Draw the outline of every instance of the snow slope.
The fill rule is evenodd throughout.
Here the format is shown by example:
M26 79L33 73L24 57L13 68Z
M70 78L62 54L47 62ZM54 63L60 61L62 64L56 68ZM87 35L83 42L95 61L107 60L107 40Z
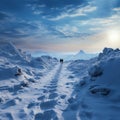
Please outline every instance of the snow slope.
M120 116L120 94L119 90L120 80L120 50L118 49L114 50L110 48L105 48L102 53L100 53L98 57L88 60L77 60L65 62L62 64L57 61L57 59L48 56L44 56L33 58L29 55L29 56L24 52L22 50L18 50L12 43L5 43L0 45L0 105L0 120L119 120Z
M44 71L43 72L47 70L53 68L51 67L57 63L57 59L49 57L50 56L45 56L37 58L32 58L32 57L21 50L16 48L12 43L1 43L0 46L0 71L1 77L0 79L3 79L7 77L9 78L14 77L14 76L16 73L18 68L20 68L27 78L27 76L31 77L29 76L36 78L35 76L37 76L39 79L38 75L39 76L43 73L40 73L40 71Z
M18 50L12 45L8 43L6 44L6 43L0 47L3 51L3 52L0 58L0 111L0 120L52 120L63 119L62 114L63 110L67 107L68 103L67 101L69 97L70 97L73 90L72 85L74 81L68 78L71 73L67 70L67 67L69 63L62 64L58 63L56 59L47 56L43 56L38 58L31 58L31 60L30 61L26 61ZM18 75L15 74L17 73L19 68L20 69L22 70L22 74ZM8 48L9 46L9 51L5 48ZM13 57L8 57L11 56ZM18 61L20 62L15 62Z
M103 53L100 53L97 59L93 59L89 61L86 61L87 63L80 61L72 62L68 68L72 71L75 76L80 78L80 82L77 85L73 93L74 95L75 93L74 101L68 108L69 110L71 106L78 106L73 112L75 113L74 116L76 115L76 119L85 120L119 120L120 118L120 94L119 90L120 80L120 50L118 49L114 50L110 48L105 48L103 51ZM80 69L80 67L82 69L82 73ZM79 69L76 67L79 66ZM85 72L88 71L88 73ZM74 72L75 70L75 74Z

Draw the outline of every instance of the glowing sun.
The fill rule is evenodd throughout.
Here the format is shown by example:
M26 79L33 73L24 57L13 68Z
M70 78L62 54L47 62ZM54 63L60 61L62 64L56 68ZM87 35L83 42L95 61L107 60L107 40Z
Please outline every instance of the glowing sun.
M120 39L120 32L117 30L110 30L110 32L109 30L107 34L109 42L114 43L118 43Z

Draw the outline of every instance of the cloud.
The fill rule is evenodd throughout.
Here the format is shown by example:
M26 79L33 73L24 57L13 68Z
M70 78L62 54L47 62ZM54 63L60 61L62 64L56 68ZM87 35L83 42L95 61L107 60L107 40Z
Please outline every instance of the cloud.
M21 19L21 22L19 18L19 21L17 18L15 21L15 19L12 21L8 21L10 22L6 21L2 22L2 24L0 24L0 37L5 40L9 39L13 40L11 39L16 40L18 38L24 38L28 36L33 36L31 35L35 34L35 32L38 28L39 27L35 24L25 22L27 21L22 21Z
M48 18L57 17L59 14L60 16L62 12L63 14L63 11L66 12L69 10L75 9L76 8L80 6L80 5L83 6L87 4L87 2L88 1L84 0L79 1L81 0L76 0L72 1L66 0L62 1L54 0L50 1L52 0L34 0L36 1L31 1L31 3L29 3L31 7L31 8L35 14L36 10L38 13L40 10L40 14L42 11L41 17L42 15Z
M120 7L116 7L118 8L113 8L113 11L120 14Z
M84 21L81 22L81 24L83 24L85 26L90 26L90 30L94 32L107 31L105 30L111 29L115 27L120 27L118 26L120 23L120 15L118 14L116 14L109 17L103 18L97 18Z
M81 37L79 38L85 39L83 38L91 35L91 34L84 31L85 32L81 31L80 30L79 26L75 25L77 26L73 25L74 26L67 24L66 24L62 26L58 26L56 27L56 31L57 31L63 35L63 38L76 38ZM59 37L61 37L60 35Z
M34 7L33 12L34 14L39 15L44 18L54 21L59 20L66 18L73 19L71 18L78 17L84 19L93 18L97 18L102 17L102 18L110 16L113 14L113 10L112 9L120 6L120 4L119 0L113 0L109 1L101 0L94 0L90 1L86 0L81 0L70 1L66 0L62 1L54 0L51 2L51 0L45 0L47 1L40 0L36 0L33 2L31 2L31 5L33 9Z
M1 12L0 10L0 21L7 19L9 17L5 12Z
M78 0L70 1L71 0L66 0L62 1L54 0L50 1L52 0L45 0L47 1L43 0L33 0L35 1L31 0L31 4L37 5L40 6L38 5L43 5L43 4L49 9L53 8L57 8L61 9L62 8L63 10L64 7L70 5L68 6L73 5L75 6L80 5L86 2L86 0L80 0L82 1Z
M39 49L39 48L48 50L54 48L54 50L58 48L62 50L65 45L65 47L71 45L70 47L72 50L72 45L74 46L74 50L77 48L84 46L85 46L86 50L89 43L91 45L95 43L90 36L95 36L97 33L97 37L105 35L103 34L99 34L110 29L117 27L119 27L120 21L120 0L90 0L92 1L86 0L51 0L11 0L11 2L8 0L1 0L0 3L0 40L10 40L14 41L15 44L25 48L35 49ZM99 42L98 38L93 37L95 41L99 43ZM70 50L69 48L66 49Z
M87 16L87 14L92 12L96 10L97 8L97 7L89 5L86 6L81 8L80 6L79 8L72 10L74 9L69 9L68 11L61 13L62 14L54 18L50 18L49 20L53 20L54 21L66 18L68 17L69 18L78 17L83 16Z
M119 7L120 5L120 1L118 0L108 0L110 1L104 0L95 0L91 2L92 5L97 6L97 10L95 11L93 15L98 18L102 18L111 16L113 13L113 8Z

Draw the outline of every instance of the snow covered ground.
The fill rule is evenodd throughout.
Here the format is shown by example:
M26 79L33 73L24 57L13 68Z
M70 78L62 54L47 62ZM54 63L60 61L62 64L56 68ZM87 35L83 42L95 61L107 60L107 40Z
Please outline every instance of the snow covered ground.
M48 56L44 56L36 58L32 58L32 57L21 50L16 49L13 44L9 43L2 43L0 46L0 120L120 120L120 94L119 90L120 80L120 50L118 49L114 50L109 48L105 48L102 53L100 53L98 57L88 60L81 60L69 61L61 63L56 59Z
M120 94L119 90L120 82L120 50L118 49L114 50L109 48L105 48L103 51L103 53L100 53L98 57L94 59L92 59L88 61L83 61L77 60L79 61L74 61L70 64L68 68L80 79L80 81L76 86L73 93L76 96L73 98L73 102L70 106L75 107L75 112L76 118L78 118L82 120L119 120L120 118Z

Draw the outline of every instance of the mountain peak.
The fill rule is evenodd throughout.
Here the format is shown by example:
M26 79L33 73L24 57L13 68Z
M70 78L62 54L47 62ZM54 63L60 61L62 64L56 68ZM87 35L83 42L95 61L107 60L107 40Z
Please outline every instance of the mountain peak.
M86 53L82 50L80 50L78 54L84 54Z

